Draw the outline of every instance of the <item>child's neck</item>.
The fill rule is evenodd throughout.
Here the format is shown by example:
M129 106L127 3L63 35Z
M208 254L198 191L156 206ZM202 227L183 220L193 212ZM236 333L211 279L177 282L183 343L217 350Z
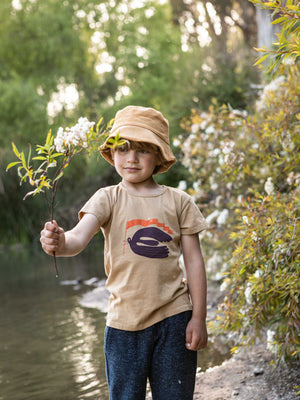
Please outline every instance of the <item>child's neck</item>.
M154 180L153 178L152 178L142 182L135 183L129 182L123 179L122 181L122 185L126 187L131 193L138 195L156 195L161 193L162 189L161 185L157 184Z

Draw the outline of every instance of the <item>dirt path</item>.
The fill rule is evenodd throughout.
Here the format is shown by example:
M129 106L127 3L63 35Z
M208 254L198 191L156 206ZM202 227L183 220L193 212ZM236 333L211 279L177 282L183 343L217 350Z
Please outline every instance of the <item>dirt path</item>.
M270 365L272 357L270 353L266 350L263 344L259 344L256 348L236 355L229 360L224 362L221 366L215 367L197 375L196 387L195 389L194 400L227 400L231 399L242 400L291 400L300 399L300 395L296 395L297 391L296 386L300 386L300 365L296 363L289 367L280 366L276 368Z
M272 358L272 354L266 350L266 344L262 343L251 349L248 349L235 355L221 365L199 373L197 376L194 400L227 400L231 399L242 400L293 400L300 399L300 394L296 394L300 389L300 363L295 362L289 366L280 366L276 368L270 364ZM220 294L216 285L208 285L208 319L214 319L217 305ZM297 390L295 386L299 386Z

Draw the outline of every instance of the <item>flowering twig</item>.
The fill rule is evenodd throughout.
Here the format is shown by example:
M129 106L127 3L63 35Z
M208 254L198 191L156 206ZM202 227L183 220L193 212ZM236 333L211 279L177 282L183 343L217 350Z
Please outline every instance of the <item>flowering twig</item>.
M18 165L18 175L20 179L20 184L27 181L34 189L29 191L25 196L23 200L27 199L30 196L35 196L38 194L43 194L46 200L49 211L51 221L54 220L55 199L59 182L64 175L64 171L70 164L71 160L85 150L90 154L98 150L106 137L105 131L110 127L109 123L105 130L101 125L103 120L101 118L95 127L95 122L91 122L86 118L79 118L78 122L74 127L64 129L60 126L55 139L50 129L47 135L46 140L44 145L35 145L36 156L31 158L31 145L29 148L29 153L26 160L24 152L17 149L16 145L12 142L13 151L19 161L9 163L6 170ZM124 144L124 141L117 135L114 139L110 139L109 146L114 147ZM58 273L55 252L53 253L56 276L58 278ZM41 162L35 170L33 165L37 161Z

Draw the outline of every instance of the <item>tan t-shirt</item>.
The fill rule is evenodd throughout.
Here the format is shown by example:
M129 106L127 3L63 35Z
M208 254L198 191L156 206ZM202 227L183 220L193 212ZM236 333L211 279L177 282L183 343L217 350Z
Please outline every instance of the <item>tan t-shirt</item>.
M195 234L207 228L207 223L192 198L183 191L169 187L163 185L161 194L150 196L138 196L129 192L121 182L119 185L99 189L90 199L79 212L79 219L87 212L96 216L105 238L105 271L107 275L106 286L110 293L109 305L107 319L107 325L114 328L132 331L140 330L150 326L170 316L192 309L187 286L183 279L183 271L179 264L181 235Z

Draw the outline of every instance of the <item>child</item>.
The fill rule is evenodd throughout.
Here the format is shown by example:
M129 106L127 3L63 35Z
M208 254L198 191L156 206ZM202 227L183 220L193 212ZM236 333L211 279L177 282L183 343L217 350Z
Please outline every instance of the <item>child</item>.
M190 196L180 190L157 184L152 175L167 171L176 160L169 145L169 129L168 122L161 113L151 108L128 106L117 113L110 135L100 150L103 157L115 167L122 180L118 185L100 189L91 197L79 212L79 223L72 229L66 232L54 222L47 222L41 233L41 243L45 252L51 256L54 252L59 256L72 256L81 252L96 233L101 229L105 238L105 269L107 276L107 288L110 294L105 340L106 371L111 400L145 400L146 384L149 378L153 400L192 400L197 362L197 351L207 345L206 314L206 279L205 268L199 242L198 233L207 227L205 220ZM117 135L126 140L125 144L112 150L109 146L107 140ZM187 284L178 260L182 250L187 280Z

